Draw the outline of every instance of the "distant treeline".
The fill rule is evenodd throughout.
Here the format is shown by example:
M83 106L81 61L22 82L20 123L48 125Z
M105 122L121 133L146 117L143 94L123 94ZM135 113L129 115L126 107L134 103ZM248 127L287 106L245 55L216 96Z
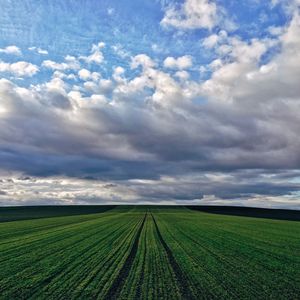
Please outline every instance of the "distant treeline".
M198 205L200 206L186 206L187 208L204 212L217 214L230 215L262 218L285 220L300 221L300 210L278 209L257 208L251 207L227 206L204 206Z
M41 218L54 217L74 215L93 214L97 213L101 213L116 207L115 205L86 205L62 206L57 205L53 206L27 206L5 207L0 207L0 222L14 221L19 220L34 219Z

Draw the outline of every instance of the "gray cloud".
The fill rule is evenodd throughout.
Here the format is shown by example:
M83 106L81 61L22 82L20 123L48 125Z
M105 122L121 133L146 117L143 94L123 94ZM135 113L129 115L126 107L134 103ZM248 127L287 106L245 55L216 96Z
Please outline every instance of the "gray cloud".
M199 204L220 204L243 205L270 207L284 207L297 208L299 204L299 189L300 181L293 183L279 172L270 178L270 173L265 173L260 170L253 170L245 172L241 170L224 174L223 172L205 172L187 175L169 176L163 176L158 179L124 179L110 180L98 178L72 178L65 176L37 177L2 177L1 187L6 190L0 200L2 204L11 205L21 204L25 205L44 204L87 204L103 204L107 203L122 204L131 203L184 204L188 203Z
M1 179L1 185L6 185L6 194L1 194L1 203L32 203L27 201L79 203L130 202L184 202L229 201L251 199L263 202L263 196L276 206L275 196L280 198L280 205L299 205L296 199L299 188L300 146L299 130L300 118L299 112L300 94L299 83L300 17L296 12L288 25L282 29L282 34L275 40L271 39L243 41L236 37L230 38L224 35L215 45L209 44L219 56L219 61L210 63L211 77L203 82L188 80L182 81L158 69L156 63L148 56L142 54L132 58L132 68L142 68L135 78L126 78L122 68L117 68L109 82L109 93L100 88L103 80L99 75L92 80L94 95L84 89L77 89L65 83L62 78L54 77L50 82L25 88L4 79L0 79L0 157L1 171L13 174L11 178L24 194L16 192L6 179ZM65 185L71 190L67 193L57 187L56 178L70 178L82 188L88 181L91 186L88 192L73 190L71 182ZM281 50L267 64L262 64L261 58L269 49L279 44ZM37 182L43 182L44 178L50 178L45 190L41 190ZM36 188L37 194L31 194L29 186ZM77 69L80 63L73 56ZM96 193L100 183L102 193Z

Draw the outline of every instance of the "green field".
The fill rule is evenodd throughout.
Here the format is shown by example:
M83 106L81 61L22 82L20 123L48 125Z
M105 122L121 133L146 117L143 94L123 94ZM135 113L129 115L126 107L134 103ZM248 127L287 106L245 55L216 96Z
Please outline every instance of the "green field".
M13 221L0 223L0 299L196 299L300 299L300 222L214 214L197 211L182 207L172 207L120 206L100 213Z
M13 221L19 220L34 219L52 217L64 216L73 215L92 214L104 212L111 209L116 206L110 205L111 206L91 205L69 206L51 206L27 206L5 207L0 207L0 222Z

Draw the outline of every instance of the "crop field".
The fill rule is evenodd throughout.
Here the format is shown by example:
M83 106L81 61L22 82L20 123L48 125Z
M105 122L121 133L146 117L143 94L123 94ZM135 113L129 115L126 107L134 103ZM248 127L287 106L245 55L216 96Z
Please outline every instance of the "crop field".
M21 220L32 219L45 218L49 217L74 215L91 214L99 213L116 207L111 205L109 206L84 205L78 206L60 206L30 206L8 207L0 207L0 222Z
M141 206L118 206L92 214L61 216L15 221L13 216L0 224L0 299L300 299L300 222L206 213L183 207Z

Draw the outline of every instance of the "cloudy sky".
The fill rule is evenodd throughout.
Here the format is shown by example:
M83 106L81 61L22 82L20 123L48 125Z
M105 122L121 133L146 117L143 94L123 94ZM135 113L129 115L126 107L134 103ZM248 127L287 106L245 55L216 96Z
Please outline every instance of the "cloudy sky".
M230 0L226 1L216 0L130 0L88 0L2 0L0 16L0 205L141 203L220 204L267 207L300 208L300 0Z

